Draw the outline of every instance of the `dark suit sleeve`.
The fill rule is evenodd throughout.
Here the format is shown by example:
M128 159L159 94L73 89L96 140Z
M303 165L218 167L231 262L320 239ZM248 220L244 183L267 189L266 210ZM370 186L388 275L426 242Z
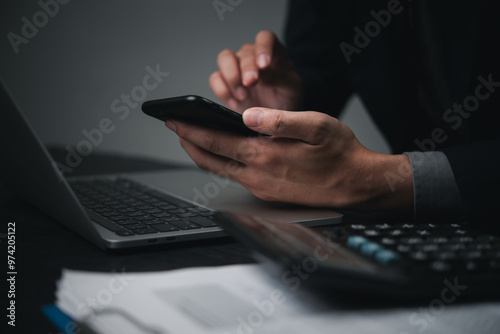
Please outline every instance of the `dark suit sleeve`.
M341 13L346 14L346 1L318 1L290 0L288 8L288 13L285 31L285 43L288 54L294 63L297 70L302 79L304 88L303 102L300 109L304 109L324 112L336 117L342 109L347 99L352 94L352 88L349 83L346 71L346 61L343 57L339 47L341 33L340 29L343 18Z
M486 141L472 143L465 146L460 146L448 148L442 150L447 157L453 171L461 196L463 209L467 215L488 215L495 211L497 212L500 205L500 139L495 139Z

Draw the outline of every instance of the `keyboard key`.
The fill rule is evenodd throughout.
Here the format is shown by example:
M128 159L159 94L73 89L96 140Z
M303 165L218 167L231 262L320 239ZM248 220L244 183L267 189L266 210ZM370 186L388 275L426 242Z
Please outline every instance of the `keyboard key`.
M157 218L164 218L173 217L173 215L169 213L163 212L162 213L158 213L152 214L150 215Z
M202 216L208 217L211 216L215 214L215 212L209 211L202 211L204 212L200 212L199 215Z
M205 217L194 217L189 219L192 222L203 227L213 227L218 226L215 222Z
M158 233L158 231L154 229L150 228L142 228L138 229L133 229L132 231L135 233L139 235L148 234Z
M184 213L180 213L175 215L178 217L183 218L187 218L194 217L198 216L198 214L191 212L188 212Z
M104 213L110 212L114 212L114 210L110 208L106 207L102 207L98 208L91 210L94 211L94 212L102 215Z
M127 213L135 212L139 211L135 208L131 207L127 205L125 207L121 208L117 208L116 210L122 213Z
M140 222L143 224L147 225L162 224L166 222L163 219L159 218L152 218L154 219L146 220L141 220Z
M138 224L139 222L135 220L129 219L127 220L120 220L115 222L120 225L125 225Z
M175 209L167 211L171 213L172 214L176 214L185 213L188 211L184 209Z
M179 228L167 223L162 223L164 224L158 224L150 225L150 227L158 231L159 232L166 232L179 231Z
M131 236L136 234L131 231L125 230L123 230L121 231L114 232L118 235L121 236Z
M131 218L125 215L117 214L119 215L107 216L107 220L108 219L112 221L127 220L128 220Z
M141 221L142 220L148 220L156 218L154 217L156 216L146 214L143 214L139 215L133 215L134 219Z
M169 223L177 227L182 230L186 230L202 228L200 226L185 220L175 220L177 221L172 221Z
M165 211L163 210L158 209L156 208L152 208L154 209L150 209L144 210L142 211L148 214L162 213Z
M123 225L123 227L129 230L131 230L143 228L145 227L145 225L138 223L134 224L131 224Z

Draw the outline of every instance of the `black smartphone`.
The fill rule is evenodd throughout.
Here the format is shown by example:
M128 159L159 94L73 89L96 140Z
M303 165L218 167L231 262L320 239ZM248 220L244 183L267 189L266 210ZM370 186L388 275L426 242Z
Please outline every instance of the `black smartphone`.
M194 95L183 96L147 101L142 104L143 113L163 121L170 119L175 119L187 121L191 123L225 131L237 133L246 136L258 136L260 134L246 127L240 114L206 98Z

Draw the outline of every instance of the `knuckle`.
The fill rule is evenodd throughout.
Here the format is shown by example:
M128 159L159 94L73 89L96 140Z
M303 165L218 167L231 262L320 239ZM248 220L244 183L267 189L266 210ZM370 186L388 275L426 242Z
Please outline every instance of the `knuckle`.
M273 160L274 160L272 156L265 154L257 154L252 161L252 164L260 168L264 168L273 164Z
M310 137L313 142L318 143L323 141L325 137L329 135L330 131L330 125L328 121L324 118L320 118L313 126L310 127Z
M246 163L251 163L255 158L258 154L258 150L252 142L248 140L246 140L239 145L235 153L235 157L237 161L240 161Z
M220 148L220 146L219 142L216 137L211 135L206 135L208 136L204 137L203 146L205 149L211 152L215 153L219 152Z
M273 118L270 125L270 129L272 132L273 133L279 133L285 128L286 124L286 119L285 115L281 112L278 112Z

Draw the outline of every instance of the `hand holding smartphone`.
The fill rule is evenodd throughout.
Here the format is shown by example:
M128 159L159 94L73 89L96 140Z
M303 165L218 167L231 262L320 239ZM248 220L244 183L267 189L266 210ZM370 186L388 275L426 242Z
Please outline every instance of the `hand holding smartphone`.
M142 109L145 114L163 121L170 119L176 119L186 121L198 125L225 131L237 133L244 136L259 136L260 134L246 127L243 121L242 115L206 98L194 95L183 96L147 101L142 105Z

